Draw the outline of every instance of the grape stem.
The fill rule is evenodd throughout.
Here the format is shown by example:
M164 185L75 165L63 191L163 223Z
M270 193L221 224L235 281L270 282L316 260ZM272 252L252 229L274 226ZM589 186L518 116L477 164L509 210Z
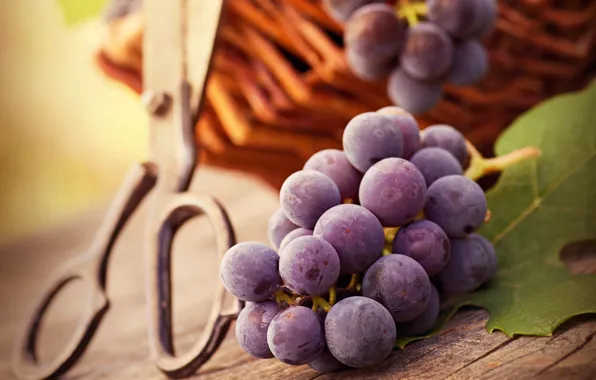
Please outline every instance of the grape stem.
M333 287L329 289L329 303L332 307L335 304L337 296L336 289L334 285Z
M356 290L358 284L360 279L360 274L356 273L357 274L352 274L349 284L347 285L345 289L349 291L353 291Z
M285 303L290 306L298 297L294 295L290 295L285 292L282 290L278 290L275 294L275 300L278 304Z
M409 26L412 27L419 23L419 16L423 16L427 14L428 10L426 2L412 2L409 0L399 0L396 5L396 9L398 17L402 19L406 19Z
M312 310L316 312L318 308L322 308L325 312L329 312L332 306L326 300L321 297L317 296L313 296L315 297L312 297L313 307L312 305Z
M489 174L500 172L506 168L529 159L540 156L541 154L541 150L534 147L527 147L516 150L504 155L492 158L484 158L476 148L470 142L466 140L466 144L470 157L470 164L464 175L473 180L477 180Z

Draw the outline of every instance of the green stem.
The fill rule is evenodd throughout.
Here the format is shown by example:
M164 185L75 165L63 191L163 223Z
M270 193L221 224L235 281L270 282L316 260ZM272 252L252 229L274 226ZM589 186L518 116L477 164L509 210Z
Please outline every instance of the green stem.
M428 8L426 2L412 2L409 0L401 0L395 5L398 17L402 19L406 19L409 26L412 27L419 23L419 16L423 16L427 14Z
M334 285L333 287L329 289L329 303L332 307L335 304L337 296L336 289Z
M315 296L311 298L313 302L312 310L316 312L318 308L322 308L325 312L329 312L332 306L326 301L321 297Z
M500 172L506 168L529 159L540 156L541 154L541 150L534 147L527 147L519 149L504 155L492 158L484 158L472 144L468 140L466 142L471 159L469 166L464 175L472 180L476 180L492 173Z
M345 289L348 290L356 290L357 286L359 283L360 278L360 274L353 274L351 277L350 282L346 287Z

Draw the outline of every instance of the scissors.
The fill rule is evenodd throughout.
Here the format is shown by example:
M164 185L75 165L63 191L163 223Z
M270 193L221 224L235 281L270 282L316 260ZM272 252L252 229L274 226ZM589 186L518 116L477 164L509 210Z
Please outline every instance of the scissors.
M189 376L205 363L218 348L233 321L245 304L237 299L229 310L224 310L225 289L218 281L215 299L209 319L200 338L188 352L177 356L173 346L171 280L170 262L173 239L178 229L191 218L203 214L208 217L216 239L218 253L221 257L235 242L234 232L225 210L215 199L203 194L190 194L188 190L197 162L198 153L193 131L198 117L225 0L144 0L146 26L143 39L145 91L143 97L150 119L150 161L134 166L127 175L100 226L88 251L66 263L50 280L45 291L33 305L17 342L13 364L15 374L21 379L40 379L55 378L68 371L85 352L110 305L106 288L109 255L126 222L146 197L151 193L151 208L146 223L144 246L147 305L150 317L149 330L149 343L153 360L158 369L172 379ZM62 352L51 362L39 363L36 353L36 342L41 321L52 300L66 284L75 279L82 280L87 293L86 310L71 340Z

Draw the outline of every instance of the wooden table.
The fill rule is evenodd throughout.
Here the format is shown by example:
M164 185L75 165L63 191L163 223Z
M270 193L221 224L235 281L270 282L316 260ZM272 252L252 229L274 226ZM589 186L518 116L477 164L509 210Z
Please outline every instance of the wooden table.
M197 376L203 379L394 379L519 379L535 377L542 379L596 379L596 318L581 318L568 322L550 338L520 337L510 338L499 332L488 334L484 327L488 313L480 310L460 311L442 333L433 338L409 345L405 351L394 351L388 360L374 369L348 371L336 374L320 374L305 366L296 367L285 365L275 360L257 360L244 353L238 345L232 330L218 352ZM113 305L82 361L67 375L68 379L162 379L166 378L149 362L143 288L142 234L145 213L144 208L133 218L116 247L110 265L108 291ZM10 368L10 357L15 330L29 302L51 270L60 263L85 249L90 241L103 213L101 209L82 216L67 224L47 231L0 250L0 295L2 302L0 317L0 379L13 378ZM174 277L174 304L177 347L183 349L190 346L197 336L210 308L212 284L219 280L218 269L206 221L199 218L183 231L175 246L177 250L173 261ZM266 242L266 226L268 217L277 207L276 194L251 178L235 173L205 169L199 172L194 186L216 195L228 209L240 240L254 240ZM51 349L41 349L41 357L47 357L61 343L75 324L78 310L83 301L74 288L57 303L42 334L42 343Z

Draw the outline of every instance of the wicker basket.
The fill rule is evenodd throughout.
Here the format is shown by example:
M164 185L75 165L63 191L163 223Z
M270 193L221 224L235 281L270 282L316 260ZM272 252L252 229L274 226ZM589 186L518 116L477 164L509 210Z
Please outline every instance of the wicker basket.
M197 126L197 142L204 147L202 158L208 163L255 173L277 188L291 172L300 169L307 158L319 149L340 147L342 131L349 119L360 113L377 109L390 104L385 92L385 83L370 83L359 80L349 70L342 49L342 26L330 19L318 1L300 0L235 0L227 2L219 45L215 54L214 69L206 91L207 107ZM472 87L445 86L445 97L434 109L418 118L422 126L437 123L453 124L485 152L489 150L497 135L520 113L554 94L582 88L596 71L596 0L500 0L496 29L485 42L489 50L491 69L482 82ZM105 72L140 92L142 16L138 12L110 20L109 35L97 59Z

